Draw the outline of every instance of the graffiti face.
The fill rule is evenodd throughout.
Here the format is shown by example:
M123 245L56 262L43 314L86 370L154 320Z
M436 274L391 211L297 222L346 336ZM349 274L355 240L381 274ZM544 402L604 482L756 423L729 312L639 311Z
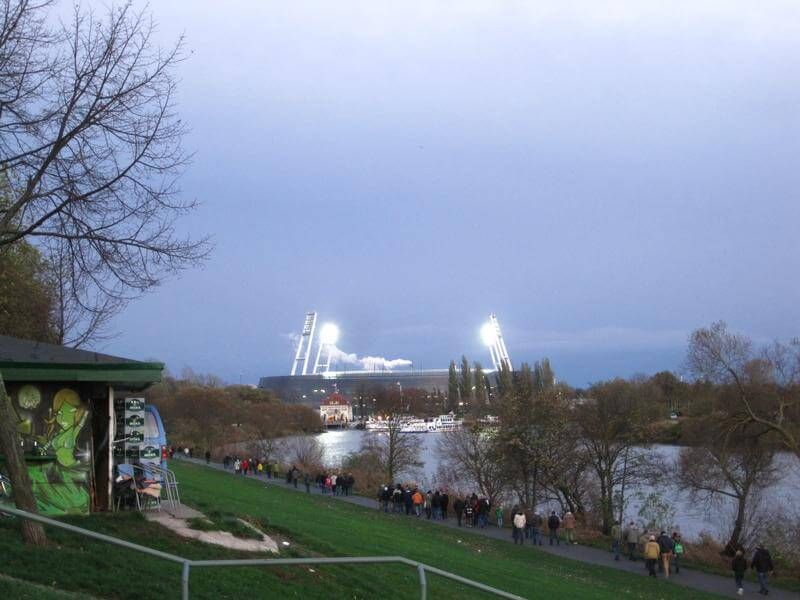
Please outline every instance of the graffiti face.
M52 516L65 514L88 513L90 500L88 489L90 459L85 425L89 415L88 407L75 390L68 388L59 389L49 402L51 388L28 384L19 388L16 395L16 410L19 421L17 428L22 436L28 469L39 511L43 514Z

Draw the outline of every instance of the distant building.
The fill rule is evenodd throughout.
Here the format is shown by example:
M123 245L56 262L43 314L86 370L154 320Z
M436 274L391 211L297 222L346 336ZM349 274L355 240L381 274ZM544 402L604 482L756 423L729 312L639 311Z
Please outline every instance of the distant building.
M352 405L346 397L336 392L334 392L325 399L320 406L320 415L323 422L329 426L345 426L353 420L353 414Z
M448 369L443 370L381 371L332 372L327 374L287 376L275 376L261 377L258 388L270 390L285 402L293 404L303 404L314 407L319 406L322 399L335 389L351 398L371 394L378 389L422 389L432 393L446 394L448 389Z

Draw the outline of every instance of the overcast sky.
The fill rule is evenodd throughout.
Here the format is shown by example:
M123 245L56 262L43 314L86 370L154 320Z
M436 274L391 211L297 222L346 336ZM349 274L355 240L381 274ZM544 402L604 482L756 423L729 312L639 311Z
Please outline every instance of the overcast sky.
M204 202L185 227L212 235L217 247L205 268L189 272L131 305L114 323L120 335L102 349L130 357L163 359L174 372L185 366L254 384L259 376L289 373L293 334L299 331L307 309L341 327L343 351L407 359L424 368L443 367L462 354L489 363L477 331L490 312L497 312L514 364L550 356L559 377L579 386L598 379L680 367L689 331L719 319L759 340L800 335L798 224L800 220L800 3L794 2L536 2L312 2L174 0L151 3L163 45L185 32L192 57L180 66L180 113L193 129L185 144L197 154L182 180L183 192Z

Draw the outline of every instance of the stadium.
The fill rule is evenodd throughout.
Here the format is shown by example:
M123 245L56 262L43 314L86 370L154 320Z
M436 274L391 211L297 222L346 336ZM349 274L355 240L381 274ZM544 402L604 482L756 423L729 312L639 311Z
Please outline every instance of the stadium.
M258 387L272 391L285 402L302 404L317 407L325 397L335 391L350 397L369 393L374 389L395 387L401 391L405 389L421 389L431 393L446 394L448 389L448 369L416 370L412 368L393 368L395 363L404 361L384 361L367 370L332 370L330 365L335 364L337 354L338 328L331 323L326 323L317 330L317 312L308 312L306 316L301 336L298 343L290 373L286 375L267 376L260 378ZM482 338L489 350L493 367L487 374L491 373L505 365L512 369L511 363L496 316L492 314L481 330ZM313 349L316 349L316 358L312 361Z

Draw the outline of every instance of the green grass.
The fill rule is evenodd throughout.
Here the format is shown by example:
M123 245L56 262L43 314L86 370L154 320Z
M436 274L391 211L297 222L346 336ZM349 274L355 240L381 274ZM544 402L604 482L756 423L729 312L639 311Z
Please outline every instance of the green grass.
M184 501L209 514L213 511L236 515L255 523L268 524L267 532L292 542L286 556L333 556L402 555L529 598L656 599L700 599L717 597L659 580L564 559L532 549L402 517L393 516L319 496L311 496L249 480L199 466L174 464ZM57 531L49 531L53 546L45 549L23 548L10 519L0 521L0 572L61 589L74 590L112 598L174 598L178 595L180 566ZM337 567L219 568L192 571L191 582L192 597L213 599L286 597L307 599L356 598L418 598L419 589L415 570L405 566L354 565ZM134 513L68 519L77 524L192 559L253 557L247 554L183 540ZM456 599L491 597L435 576L429 576L429 597Z
M18 600L89 600L91 596L66 592L46 587L42 585L9 577L0 574L0 597Z

